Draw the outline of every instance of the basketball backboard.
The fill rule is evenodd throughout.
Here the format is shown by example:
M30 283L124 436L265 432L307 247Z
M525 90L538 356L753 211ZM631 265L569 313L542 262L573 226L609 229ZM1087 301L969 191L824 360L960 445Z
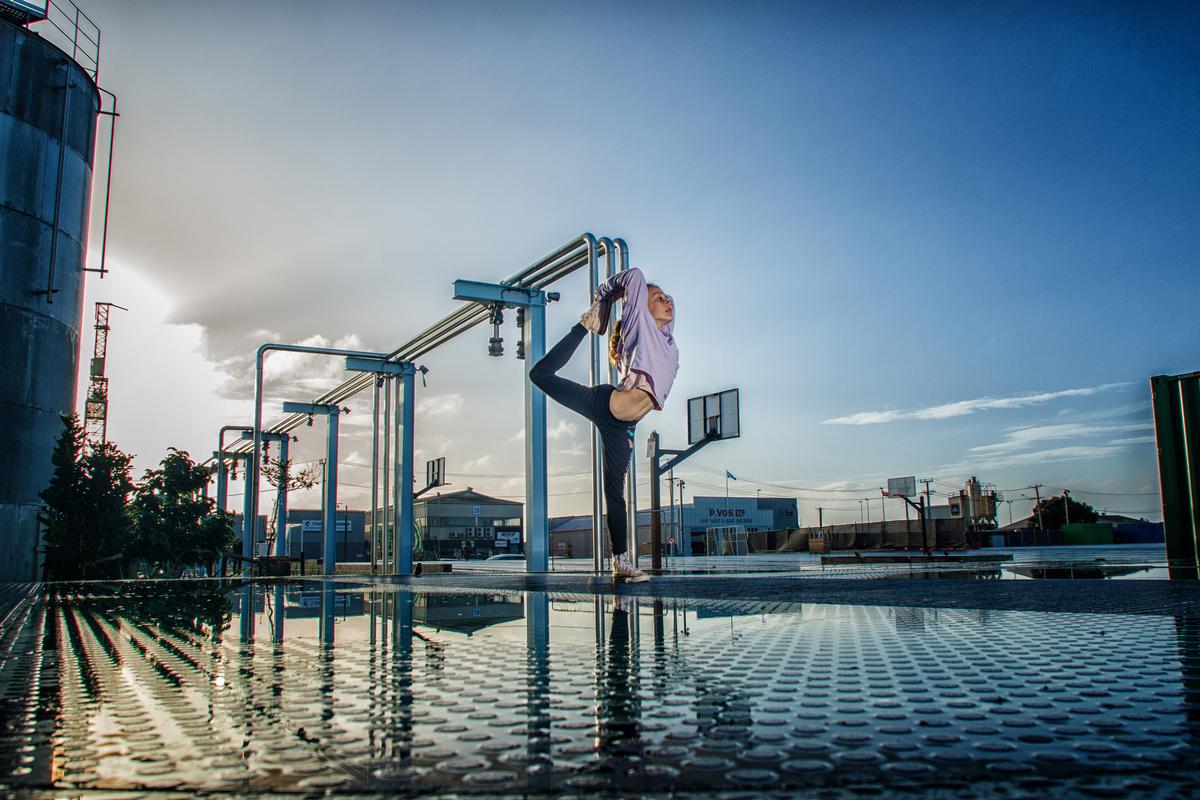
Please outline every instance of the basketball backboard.
M426 486L433 487L445 485L445 457L427 461L427 473Z
M897 497L912 497L916 495L916 481L915 476L907 476L909 477L891 478L888 479L887 495Z
M733 389L688 399L688 445L694 444L706 438L728 439L740 437L739 389Z

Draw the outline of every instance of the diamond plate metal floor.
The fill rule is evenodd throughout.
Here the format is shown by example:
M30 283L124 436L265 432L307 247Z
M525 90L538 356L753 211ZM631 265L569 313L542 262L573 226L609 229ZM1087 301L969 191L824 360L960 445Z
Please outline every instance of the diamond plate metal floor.
M0 793L20 797L230 796L367 795L508 796L598 794L617 796L855 796L904 793L927 797L1184 796L1200 791L1200 618L1189 603L1148 612L1010 610L827 603L673 596L667 581L646 596L514 591L506 586L416 590L411 586L311 581L284 585L162 581L0 589Z

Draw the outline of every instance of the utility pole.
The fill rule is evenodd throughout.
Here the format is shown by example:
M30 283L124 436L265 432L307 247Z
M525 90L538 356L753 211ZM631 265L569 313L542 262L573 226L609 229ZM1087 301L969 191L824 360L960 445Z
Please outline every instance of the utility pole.
M819 516L819 523L818 527L823 529L823 510L822 506L817 508Z
M1070 524L1069 513L1069 503L1068 499L1069 491L1064 488L1062 495L1064 507L1065 522L1066 526Z
M669 501L672 521L670 538L674 540L678 543L678 521L676 516L675 501L675 480L673 476L673 469L668 469ZM675 554L674 548L677 544L672 547L672 554Z
M679 501L678 518L679 522L677 532L677 546L682 546L682 513L684 505L684 491L686 484L685 479L677 479L679 488ZM689 539L687 546L686 554L691 554L691 542L689 533Z
M1037 514L1039 530L1044 530L1042 515L1042 510L1040 506L1040 488L1044 485L1039 483L1038 483L1026 488L1032 488L1035 492L1035 507Z
M926 502L925 504L926 510L931 509L931 500L930 485L933 481L933 479L919 479L919 481L925 485L925 489L924 493Z

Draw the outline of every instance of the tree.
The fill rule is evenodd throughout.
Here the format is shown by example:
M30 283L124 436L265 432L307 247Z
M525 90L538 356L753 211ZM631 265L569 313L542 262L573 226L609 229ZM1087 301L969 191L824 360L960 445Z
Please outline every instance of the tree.
M120 577L123 562L131 542L132 528L127 506L129 497L134 488L130 473L132 458L110 441L86 448L84 429L77 415L62 415L64 427L52 454L54 469L50 484L39 494L46 504L38 517L45 527L44 546L44 573L46 578L59 580Z
M208 470L192 461L187 452L171 448L158 469L147 470L138 486L132 505L136 537L131 556L160 568L170 577L179 567L202 564L210 568L217 556L235 543L231 516L225 511L217 509L214 501L202 495L209 480Z
M1066 524L1067 512L1069 506L1069 519L1071 523L1088 523L1097 521L1099 516L1096 510L1088 504L1077 501L1070 497L1067 492L1060 496L1044 498L1032 508L1032 522L1037 525L1039 507L1041 511L1042 525L1046 530L1059 530ZM1064 507L1064 498L1066 503Z
M277 489L282 485L289 492L300 489L310 489L318 483L321 473L321 463L310 463L296 474L292 472L292 459L283 460L267 458L264 462L261 474L271 486ZM272 549L276 536L280 534L276 529L276 522L278 514L279 496L278 491L273 502L271 514L267 521L267 538L268 549Z

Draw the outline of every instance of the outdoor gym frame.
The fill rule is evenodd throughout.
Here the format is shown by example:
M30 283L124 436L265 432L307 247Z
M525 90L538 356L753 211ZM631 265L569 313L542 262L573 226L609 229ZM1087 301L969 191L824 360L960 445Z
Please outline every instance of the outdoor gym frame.
M353 353L354 355L402 365L403 398L398 398L396 448L400 456L393 461L398 467L393 493L398 496L393 510L395 538L384 549L384 573L388 573L388 550L395 550L390 562L390 575L411 574L412 552L414 361L490 318L497 302L472 300L388 354ZM510 296L533 303L539 295L544 305L544 288L586 266L589 274L590 299L600 284L599 257L605 256L606 278L629 268L629 248L622 239L599 238L585 232L494 287L517 290ZM549 531L547 518L545 395L531 384L526 374L526 567L531 573L548 571ZM263 430L260 404L263 348L309 352L317 349L289 345L263 345L256 366L256 409L253 441L232 447L251 447L253 454L251 468L254 477L248 489L253 495L252 518L257 519L261 433L287 433L306 424L309 415L294 413ZM601 572L603 543L602 512L603 504L600 438L594 430L592 438L593 491L593 568ZM313 405L337 405L371 387L377 375L361 373L313 400ZM526 373L544 350L544 325L540 350L533 347L532 313L527 315L522 333L526 346ZM631 462L627 485L627 512L636 538L636 465ZM595 386L603 375L600 337L591 337L590 381ZM378 475L378 447L372 446L372 471ZM541 475L532 474L532 465L541 464ZM352 355L345 351L323 350L328 354ZM540 403L543 409L540 415L530 411ZM385 443L384 464L388 464L389 448ZM377 498L372 496L372 512L378 506Z

